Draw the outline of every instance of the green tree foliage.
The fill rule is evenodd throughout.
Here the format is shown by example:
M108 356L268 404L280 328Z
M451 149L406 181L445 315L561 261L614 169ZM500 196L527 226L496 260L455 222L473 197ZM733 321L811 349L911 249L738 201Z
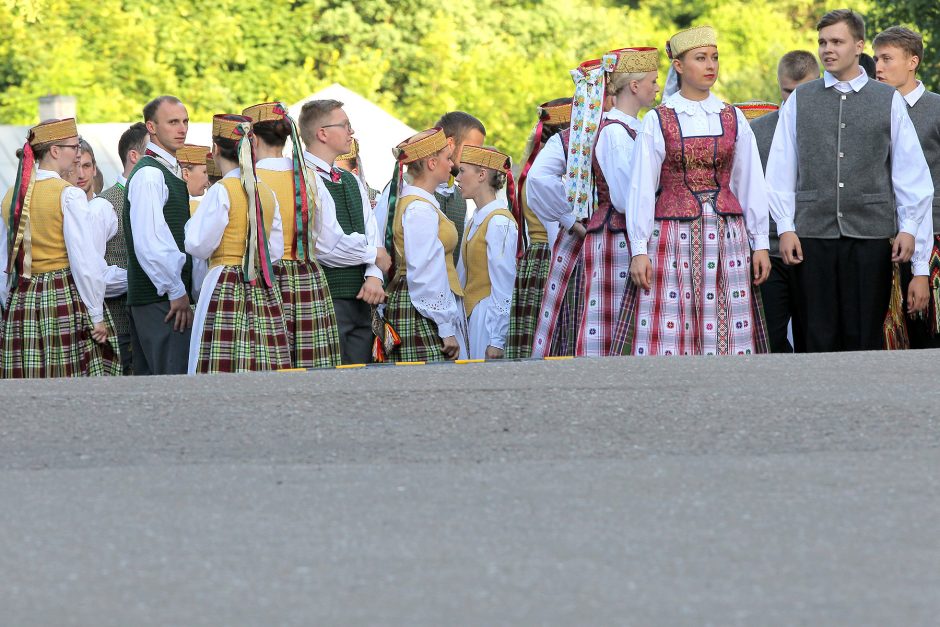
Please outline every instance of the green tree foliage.
M823 8L817 0L700 0L696 3L674 0L617 2L594 0L453 0L445 5L416 0L298 0L257 5L229 0L152 1L102 0L86 3L63 0L0 0L8 17L0 20L0 123L34 124L38 96L53 93L77 95L80 122L96 122L138 119L143 103L162 92L176 94L188 105L192 119L206 121L216 112L239 111L245 106L270 99L292 103L335 81L368 97L416 128L431 126L442 112L457 108L470 111L486 123L491 143L518 156L533 125L536 104L571 93L570 68L615 47L662 45L677 29L709 22L719 30L722 65L718 94L730 101L754 99L776 100L775 69L778 56L793 48L814 49L814 24ZM669 63L662 55L662 83Z
M888 3L884 3L874 6L869 13L868 35L872 39L881 30L894 25L903 25L920 32L924 37L925 53L920 66L919 75L928 88L934 91L940 88L940 36L940 4L933 0L899 0Z

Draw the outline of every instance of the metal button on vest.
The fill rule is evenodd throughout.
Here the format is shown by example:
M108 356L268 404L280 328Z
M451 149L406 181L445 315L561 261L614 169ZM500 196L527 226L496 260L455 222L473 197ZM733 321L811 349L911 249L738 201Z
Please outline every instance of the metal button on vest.
M840 123L840 128L845 128L846 126L846 124L844 123Z
M844 158L844 152L840 152L839 154L839 158Z
M843 216L843 214L840 210L840 212L837 212L837 216L840 218L844 217Z
M847 98L847 96L846 95L842 95L841 98L842 100L846 100Z
M843 182L839 182L839 184L838 184L840 188L844 188L844 184Z

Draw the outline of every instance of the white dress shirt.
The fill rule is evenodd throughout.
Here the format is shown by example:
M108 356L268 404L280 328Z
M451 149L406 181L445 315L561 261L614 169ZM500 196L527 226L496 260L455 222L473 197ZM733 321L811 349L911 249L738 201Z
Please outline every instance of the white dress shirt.
M136 171L128 187L128 199L131 205L130 222L137 261L156 289L158 295L166 295L172 300L184 296L186 292L181 273L187 257L178 247L164 217L164 206L170 194L162 173L157 167L147 166ZM146 145L168 169L179 177L180 170L176 158L151 142Z
M915 251L912 263L922 268L930 252L917 247L917 232L923 221L931 216L933 193L932 180L916 132L908 114L906 101L896 91L891 104L891 145L890 149L891 175L896 202L899 231L915 236ZM794 221L798 171L797 111L799 91L795 91L782 105L768 159L766 174L771 212L777 225L778 234L796 230ZM857 92L869 82L868 74L859 67L859 75L851 81L840 81L827 71L823 76L825 88L833 88L842 93ZM812 137L804 141L813 141Z
M599 133L595 147L594 155L608 185L611 202L615 210L625 214L635 142L624 128L617 123L606 125ZM618 109L612 109L604 115L605 119L621 121L635 131L639 131L640 123L638 119L623 112Z
M661 169L667 153L659 116L654 110L645 116L641 131L637 137L627 200L626 221L633 256L647 254L648 241L654 229L656 195L659 188ZM737 129L730 184L730 188L742 207L745 225L752 251L769 249L769 233L768 204L763 175L763 171L755 138L747 120L740 111L736 109ZM703 101L692 101L676 92L664 105L676 111L683 137L692 137L720 135L722 131L719 114L726 105L712 93Z
M100 236L100 229L97 217L89 207L87 197L81 189L71 185L64 188L61 195L61 203L63 214L63 234L71 273L82 301L93 323L99 323L104 320L103 303L105 292L104 270L106 266L103 256L103 251L99 252L96 243ZM8 256L8 229L5 219L0 221L0 306L6 306L9 295L6 268ZM53 178L61 178L58 173L36 167L35 172L36 182Z
M440 206L434 195L418 187L405 185L400 196L417 196L422 198L409 204L403 216L404 249L406 261L406 280L412 304L421 315L434 321L438 327L438 333L441 338L455 336L462 325L459 320L464 316L462 304L451 289L447 272L443 246L439 238Z
M536 157L527 175L525 189L527 204L543 224L557 221L564 230L569 230L576 220L571 206L568 202L564 184L567 168L567 160L560 132L549 139Z
M357 177L357 182L361 198L365 230L364 234L356 232L347 234L337 220L335 203L325 185L318 185L318 209L314 227L316 234L316 254L318 262L329 267L348 267L366 264L365 276L384 279L384 274L375 264L378 247L384 247L384 236L380 237L376 224L375 216L367 191ZM333 165L304 150L303 155L306 163L322 180L329 181Z
M89 202L89 209L94 214L97 221L97 227L95 231L95 247L100 253L103 260L106 250L106 243L118 233L118 218L116 210L110 202L101 196L97 196ZM106 265L102 272L106 287L105 298L114 298L127 292L127 270L115 265Z
M469 315L468 326L470 359L484 359L487 346L503 349L508 334L510 312L516 273L516 257L518 230L515 222L504 216L498 215L489 220L485 237L487 254L487 265L491 286L491 293L480 301ZM474 212L466 233L468 247L483 222L493 211L508 208L506 200L498 198ZM462 253L456 267L462 285L466 287L468 276Z
M934 233L933 213L931 209L922 221L917 230L915 237L915 252L911 260L913 276L929 276L929 260L932 253ZM915 106L926 91L925 87L921 81L917 81L917 86L903 97L909 108ZM934 190L935 195L938 190Z

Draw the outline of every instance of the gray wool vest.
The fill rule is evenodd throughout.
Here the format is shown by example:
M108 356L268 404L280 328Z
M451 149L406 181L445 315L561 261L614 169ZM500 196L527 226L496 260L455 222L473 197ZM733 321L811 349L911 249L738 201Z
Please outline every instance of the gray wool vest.
M913 107L909 107L908 111L916 131L930 171L934 186L933 213L934 234L940 233L940 95L926 90Z
M796 233L802 237L835 239L841 236L854 238L877 239L893 237L897 231L894 195L891 182L891 107L895 89L870 79L858 92L841 93L833 87L826 89L823 78L799 86L793 95L797 100L796 130L798 153L798 177L795 215Z
M768 157L776 127L779 119L779 111L773 111L755 119L750 122L751 128L754 133L763 169L766 173ZM780 256L779 249L779 239L775 222L771 216L769 219L769 238L770 246L769 251L772 256Z

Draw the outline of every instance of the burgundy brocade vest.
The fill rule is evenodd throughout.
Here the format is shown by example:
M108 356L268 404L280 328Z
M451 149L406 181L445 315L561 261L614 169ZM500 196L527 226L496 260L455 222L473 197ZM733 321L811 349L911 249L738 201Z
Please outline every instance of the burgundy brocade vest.
M660 220L693 220L702 215L702 201L712 202L716 212L721 215L742 215L743 211L736 196L731 192L730 183L737 132L737 120L735 107L728 105L719 114L723 134L715 136L683 137L677 114L672 108L661 105L656 107L665 143L665 159L661 167L660 184L655 206L655 219Z

